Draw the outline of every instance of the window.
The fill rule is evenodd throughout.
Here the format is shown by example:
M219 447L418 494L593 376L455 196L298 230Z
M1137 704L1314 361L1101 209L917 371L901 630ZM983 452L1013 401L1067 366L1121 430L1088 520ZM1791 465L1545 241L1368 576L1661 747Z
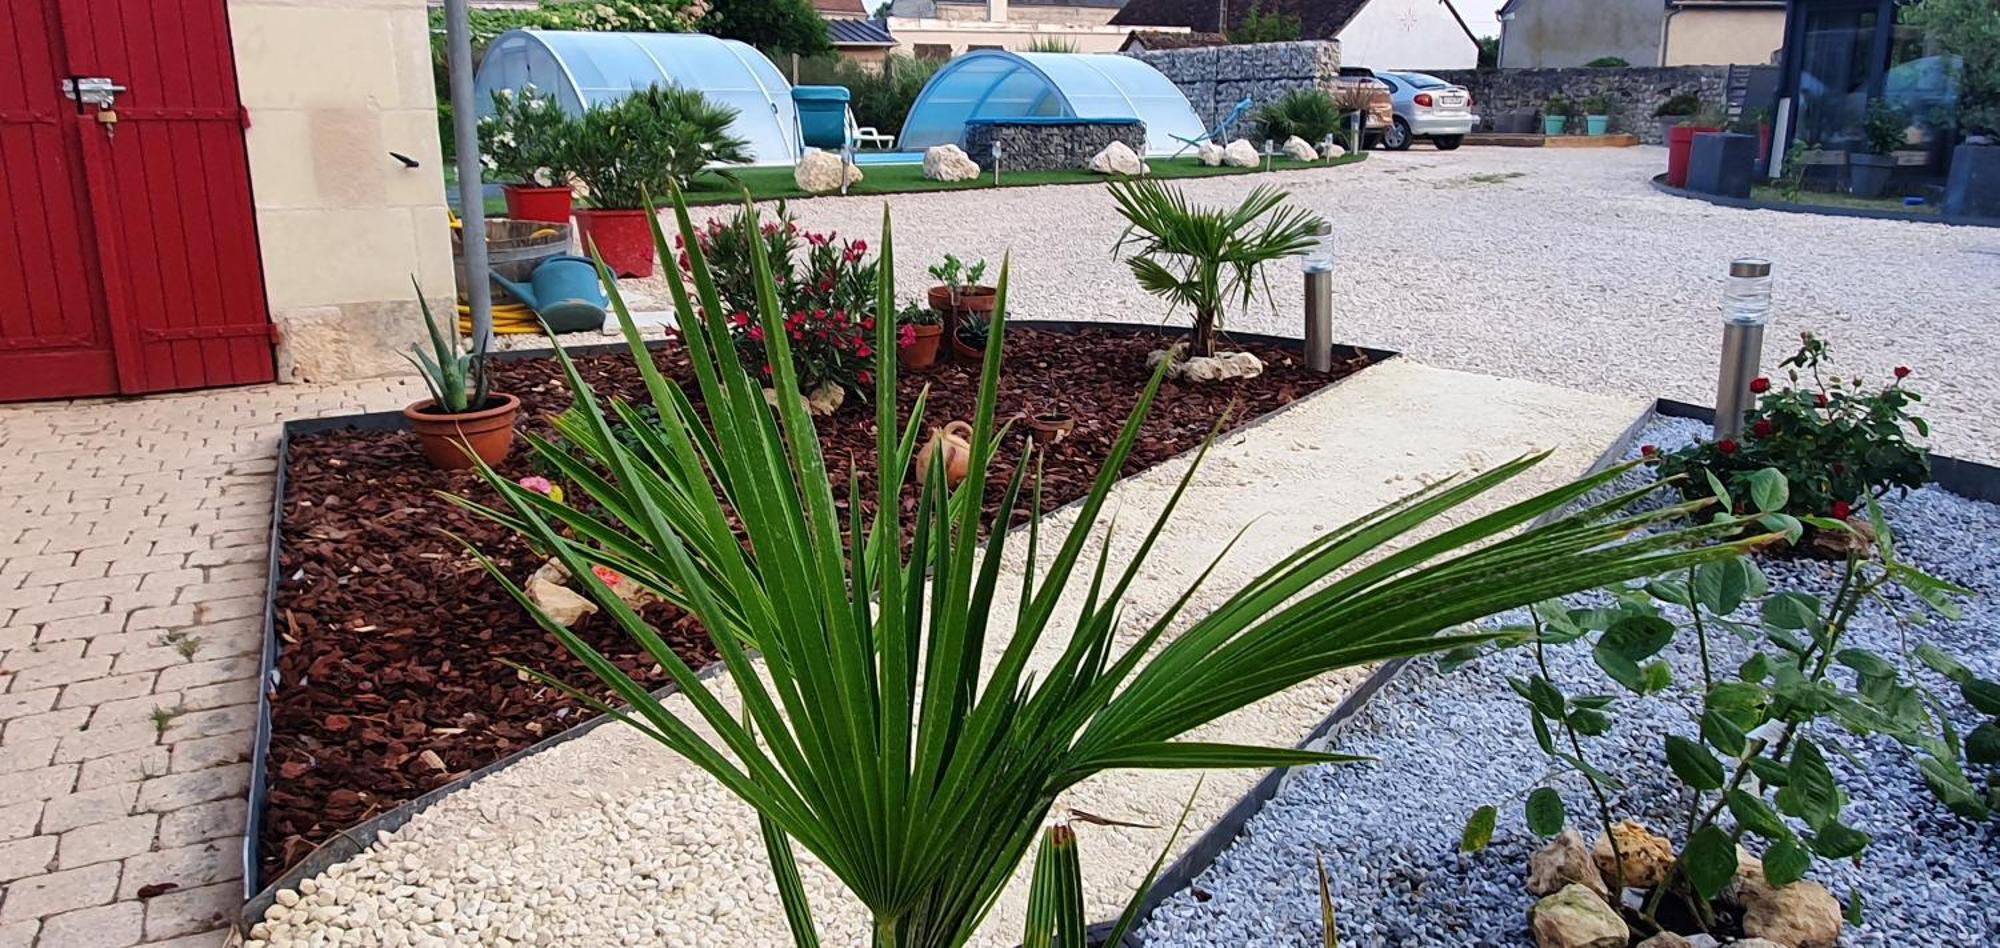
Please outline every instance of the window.
M949 44L928 44L918 43L914 48L916 58L920 60L935 61L944 61L952 58L952 50Z

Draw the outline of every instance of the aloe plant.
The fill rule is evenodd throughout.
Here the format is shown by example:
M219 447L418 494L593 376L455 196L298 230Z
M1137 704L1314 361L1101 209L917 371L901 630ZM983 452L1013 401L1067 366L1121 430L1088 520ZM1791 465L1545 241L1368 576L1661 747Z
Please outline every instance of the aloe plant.
M462 414L485 407L489 397L490 380L486 362L488 353L482 343L468 345L461 350L461 335L457 326L440 327L413 276L412 281L431 344L431 352L427 353L415 343L404 357L417 367L438 411L449 414Z
M1541 454L1433 485L1313 540L1198 617L1185 617L1193 587L1119 649L1120 608L1200 467L1192 463L1129 562L1113 563L1098 522L1163 379L1155 372L1060 542L1045 541L1038 517L1018 534L981 508L991 486L1005 498L997 510L1035 509L1032 452L1003 462L995 415L1010 265L1003 263L975 416L969 474L948 490L940 456L920 488L909 483L926 398L900 414L894 358L881 358L876 373L877 477L872 515L849 476L844 518L812 420L798 400L779 399L774 412L738 358L683 199L673 200L693 288L668 281L694 379L689 393L656 370L610 274L599 269L660 421L642 424L641 407L601 399L558 351L575 404L560 420L561 441L528 437L540 459L576 486L564 505L485 470L504 507L460 499L555 555L622 630L643 644L690 702L692 720L676 715L583 639L549 618L488 558L481 562L629 711L555 683L696 764L757 810L796 945L819 943L792 847L807 849L871 911L876 948L949 948L967 943L1035 842L1058 794L1092 775L1114 769L1265 768L1346 760L1328 752L1179 740L1198 727L1325 672L1485 641L1487 634L1444 631L1498 611L1613 582L1688 568L1743 546L1713 546L1719 527L1692 527L1631 539L1633 532L1702 506L1693 501L1648 514L1627 511L1647 490L1598 501L1538 527L1535 519L1578 503L1621 473L1609 471L1434 531L1426 529L1535 466ZM741 700L741 716L592 570L605 565L695 616L709 631ZM1032 896L1030 936L1073 945L1083 907L1069 839L1052 837ZM1018 606L1000 610L996 596L1007 546L1028 544ZM893 238L884 210L879 312L893 312ZM779 390L797 387L788 339L772 333L770 355ZM767 322L778 320L778 294L762 258L757 260L758 303ZM895 352L892 320L876 324L877 352ZM914 515L901 505L906 488L918 491Z

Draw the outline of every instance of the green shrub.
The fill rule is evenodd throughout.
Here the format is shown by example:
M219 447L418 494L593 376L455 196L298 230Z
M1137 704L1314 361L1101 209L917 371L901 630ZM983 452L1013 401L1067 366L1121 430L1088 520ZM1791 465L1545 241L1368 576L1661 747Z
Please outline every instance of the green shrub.
M1632 64L1622 57L1612 56L1604 56L1592 60L1584 64L1586 68L1629 68Z
M553 96L540 93L531 84L518 93L504 88L492 92L493 112L479 121L480 161L491 180L543 187L567 185L572 163L572 136L576 122L561 109Z
M1227 38L1233 44L1249 44L1298 41L1302 36L1302 22L1299 16L1274 11L1267 13L1261 10L1261 0L1253 1L1242 22L1236 29L1227 31Z
M1031 52L1056 53L1075 53L1079 51L1075 42L1069 39L1060 37L1038 37L1032 40L1026 51Z
M645 195L667 193L669 183L684 186L711 163L747 163L751 157L746 140L729 135L728 128L737 110L713 102L697 90L657 84L611 104L594 106L575 122L571 153L575 175L588 187L591 207L629 209L643 207Z
M1900 10L1902 23L1919 28L1938 54L1959 58L1957 120L1962 133L2000 133L2000 5L1991 0L1921 0Z
M1876 155L1886 155L1904 145L1908 122L1902 111L1878 99L1870 103L1863 125L1863 131L1869 152Z
M1290 92L1258 109L1256 120L1264 138L1280 143L1295 135L1311 143L1317 143L1342 126L1342 116L1339 107L1326 93L1315 89L1301 89Z
M1600 94L1593 94L1582 99L1579 103L1579 107L1584 114L1607 116L1614 111L1615 105L1608 95Z
M1702 111L1703 103L1697 94L1684 92L1673 95L1662 102L1656 108L1653 113L1655 117L1692 116Z
M873 127L887 134L898 135L917 96L942 63L890 54L879 71L869 69L851 60L821 58L800 62L799 84L844 85L850 92L850 105L858 125Z

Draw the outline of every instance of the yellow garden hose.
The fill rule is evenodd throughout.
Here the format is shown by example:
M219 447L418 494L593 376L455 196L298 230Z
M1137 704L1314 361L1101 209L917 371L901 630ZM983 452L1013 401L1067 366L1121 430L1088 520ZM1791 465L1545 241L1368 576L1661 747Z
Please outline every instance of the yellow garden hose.
M492 308L493 331L497 334L518 334L541 333L541 326L534 310L523 303L496 304ZM472 330L469 305L460 303L457 307L461 331L469 334Z

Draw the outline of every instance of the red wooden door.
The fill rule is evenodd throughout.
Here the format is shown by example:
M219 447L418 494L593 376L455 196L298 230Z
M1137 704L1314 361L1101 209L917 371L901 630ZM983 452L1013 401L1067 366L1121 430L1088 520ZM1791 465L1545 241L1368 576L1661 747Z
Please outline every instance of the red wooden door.
M0 65L0 163L14 208L40 190L40 220L19 212L0 225L0 289L27 303L10 323L0 302L0 400L158 391L271 381L274 369L237 90L223 0L4 0L23 52L12 76ZM97 76L123 88L107 108L63 96L66 80Z

